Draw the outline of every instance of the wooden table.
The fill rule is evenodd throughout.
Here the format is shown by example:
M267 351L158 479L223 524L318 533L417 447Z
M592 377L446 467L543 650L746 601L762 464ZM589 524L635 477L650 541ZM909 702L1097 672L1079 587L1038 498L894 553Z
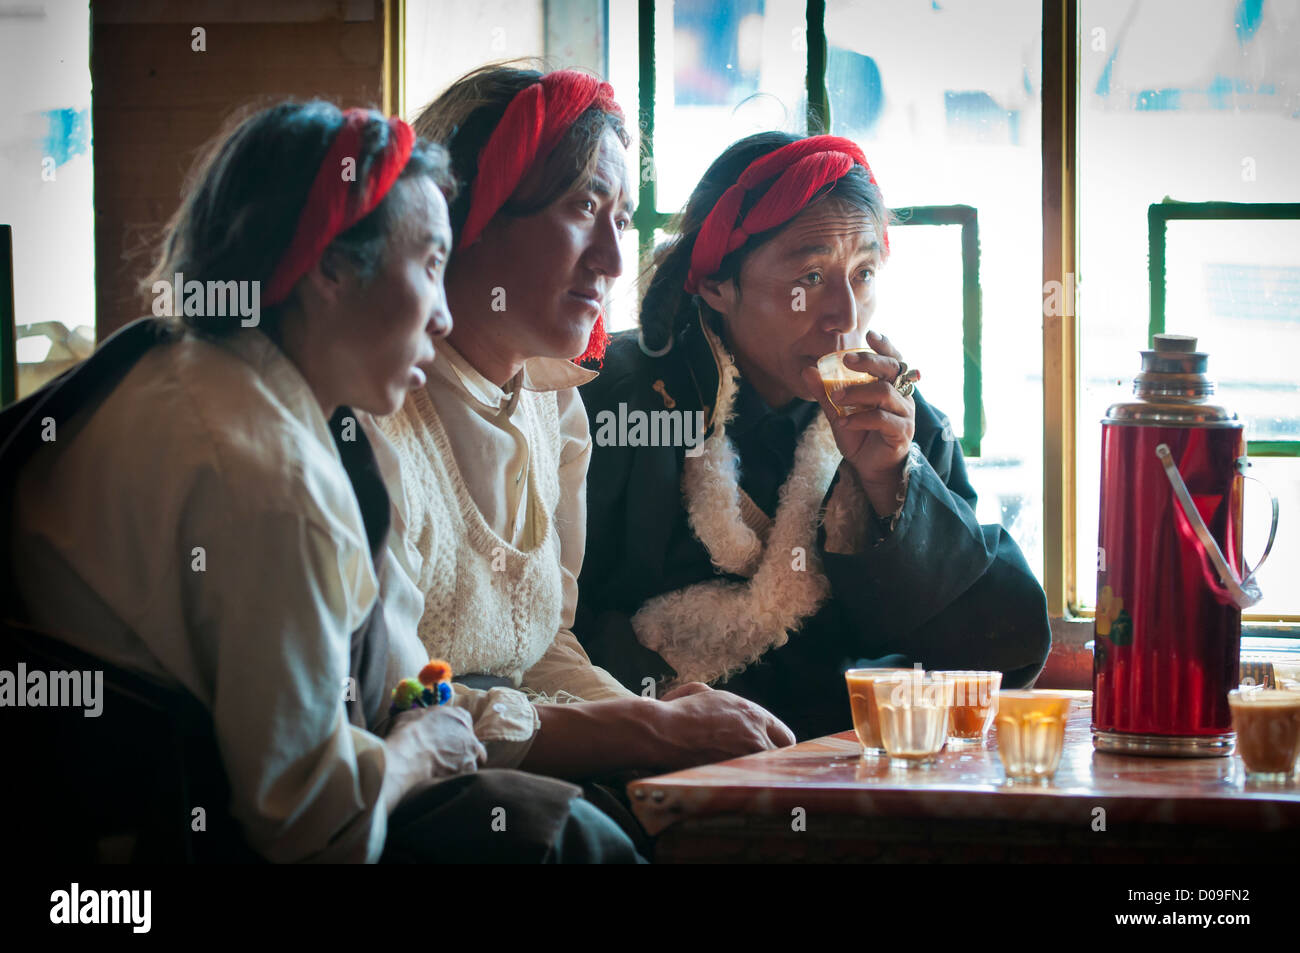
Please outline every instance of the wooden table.
M930 769L902 769L886 759L864 760L856 736L850 731L782 749L633 782L627 789L634 811L656 841L655 861L1042 861L1226 862L1300 858L1300 780L1282 788L1246 784L1240 758L1166 759L1097 753L1092 748L1087 697L1073 707L1060 769L1046 785L1008 783L996 750L996 728L980 748L945 750Z

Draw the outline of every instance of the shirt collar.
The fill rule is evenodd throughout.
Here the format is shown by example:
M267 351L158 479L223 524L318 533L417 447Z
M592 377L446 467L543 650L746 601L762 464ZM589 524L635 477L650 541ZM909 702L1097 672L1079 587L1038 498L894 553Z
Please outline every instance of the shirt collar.
M508 405L512 395L485 377L476 369L446 341L442 340L436 346L437 356L433 364L434 372L471 399L493 410L500 410ZM554 391L581 385L599 376L597 372L587 370L568 360L542 357L526 359L521 375L523 389L539 392Z
M736 417L727 429L739 439L767 420L787 422L793 433L798 435L814 419L820 407L817 403L795 398L781 408L773 409L764 400L742 374L739 378L739 386L735 406Z

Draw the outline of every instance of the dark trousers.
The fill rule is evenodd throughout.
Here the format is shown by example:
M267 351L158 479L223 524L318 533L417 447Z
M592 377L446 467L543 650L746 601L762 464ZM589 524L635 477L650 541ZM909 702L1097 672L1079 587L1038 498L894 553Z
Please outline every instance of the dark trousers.
M383 863L645 863L629 836L613 819L584 798L582 788L562 781L514 770L489 769L447 779L401 804L390 817Z

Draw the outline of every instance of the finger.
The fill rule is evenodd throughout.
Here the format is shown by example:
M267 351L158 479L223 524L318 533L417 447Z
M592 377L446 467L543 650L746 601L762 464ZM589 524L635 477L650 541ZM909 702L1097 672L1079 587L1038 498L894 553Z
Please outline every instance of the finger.
M836 392L836 401L841 404L846 404L861 408L884 407L888 409L901 410L901 406L895 406L892 394L901 398L894 386L886 380L849 385Z
M796 738L792 731L780 720L769 713L767 725L767 736L776 748L789 746L796 743Z
M900 372L901 365L899 360L892 356L862 352L856 352L845 356L844 363L851 370L865 372L883 380L892 382L897 378Z
M445 709L447 716L462 723L466 727L473 728L474 720L472 714L465 708L458 706L453 706ZM435 711L442 710L444 706L438 706L428 710Z
M698 681L684 683L673 688L661 696L661 701L668 701L713 690L706 684Z
M911 420L915 421L915 401L909 396L904 396L893 384L885 382L874 382L870 384L854 385L844 389L844 400L853 405L864 409L877 408Z
M875 330L870 330L867 335L867 343L871 348L879 353L901 360L902 356L898 349L892 344L886 336Z
M879 408L874 408L851 415L844 420L842 429L846 432L862 432L871 431L878 432L884 440L892 445L900 445L911 441L914 434L914 423L907 418Z

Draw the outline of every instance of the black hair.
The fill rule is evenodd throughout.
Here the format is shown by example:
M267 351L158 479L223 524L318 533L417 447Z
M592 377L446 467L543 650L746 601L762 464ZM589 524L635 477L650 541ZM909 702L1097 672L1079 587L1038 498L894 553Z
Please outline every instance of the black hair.
M467 218L480 153L517 94L543 77L542 71L495 63L481 67L460 78L421 111L413 125L419 135L445 143L450 153L453 172L464 187L456 200L449 205L453 233L458 236ZM592 105L577 118L544 161L532 169L499 212L520 218L540 211L593 174L604 134L612 130L626 149L630 140L620 116Z
M746 137L729 146L709 167L691 195L684 210L668 228L678 234L656 252L650 271L650 279L639 310L642 338L647 349L660 350L674 340L698 312L695 297L684 290L695 242L706 217L725 191L734 184L753 161L805 137L779 132L763 132ZM823 189L820 196L833 195L835 199L867 213L879 234L883 234L891 216L878 187L872 184L864 168L855 164L846 175ZM717 273L707 277L738 283L741 266L749 254L787 228L788 222L750 237L738 248L723 258ZM763 190L753 190L740 208L742 216L763 196Z

